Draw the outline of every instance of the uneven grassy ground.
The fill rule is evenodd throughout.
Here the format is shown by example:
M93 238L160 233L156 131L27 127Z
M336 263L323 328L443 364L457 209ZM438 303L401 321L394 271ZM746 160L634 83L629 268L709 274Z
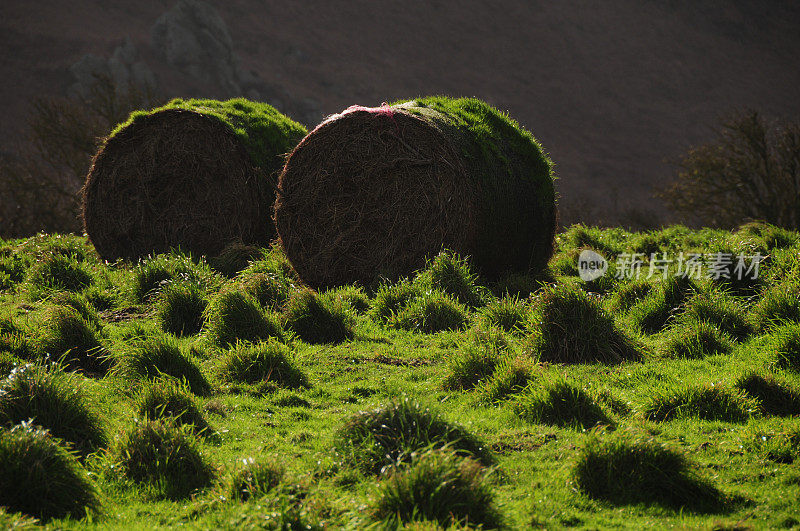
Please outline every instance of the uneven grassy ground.
M678 228L639 234L574 226L559 236L550 278L513 277L485 287L458 258L443 254L416 277L393 286L342 289L316 295L301 288L278 250L239 249L205 264L176 254L162 255L137 266L101 264L83 238L52 235L0 243L0 418L3 439L24 416L62 435L99 494L99 510L83 520L51 519L49 527L153 528L162 526L271 528L396 526L413 518L448 525L463 515L461 524L509 527L791 528L800 526L800 289L800 236L754 224L733 232ZM592 248L611 259L620 253L738 252L767 255L755 282L724 282L647 278L647 264L640 279L580 281L575 268L579 249ZM49 394L21 385L28 363L38 363L46 373L74 372L70 377L39 378L45 385L79 387L80 393ZM196 450L203 465L152 451L155 438L166 432L175 445ZM89 441L62 424L92 422L106 434ZM0 526L32 523L11 509L0 511ZM10 501L9 486L0 482L0 506Z

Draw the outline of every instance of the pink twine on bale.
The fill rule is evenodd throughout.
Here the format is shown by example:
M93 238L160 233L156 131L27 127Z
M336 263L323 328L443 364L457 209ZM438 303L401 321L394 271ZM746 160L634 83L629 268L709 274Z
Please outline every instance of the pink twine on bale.
M340 113L331 115L326 118L311 131L313 133L322 126L332 120L336 119L352 112L362 111L377 115L386 116L391 118L399 132L399 127L394 118L395 111L387 102L383 102L379 107L367 107L359 105L352 105Z

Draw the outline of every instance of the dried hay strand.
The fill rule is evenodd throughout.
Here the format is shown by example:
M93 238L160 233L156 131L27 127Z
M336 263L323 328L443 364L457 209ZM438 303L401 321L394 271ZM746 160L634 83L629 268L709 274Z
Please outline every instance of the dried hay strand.
M179 99L152 111L138 111L111 133L96 154L83 189L83 219L86 232L102 258L111 261L119 259L133 260L178 247L195 255L215 256L231 242L265 246L276 236L271 219L271 209L275 196L275 176L282 166L285 156L306 132L303 126L292 121L268 105L240 99L225 101Z
M487 280L509 272L532 272L544 268L552 253L556 214L551 163L536 140L515 122L480 100L434 97L371 108L355 106L330 117L306 136L289 156L279 180L275 214L276 231L287 256L300 278L311 287L327 287L358 283L368 286L380 278L397 279L425 266L425 261L445 247L472 258L472 263Z

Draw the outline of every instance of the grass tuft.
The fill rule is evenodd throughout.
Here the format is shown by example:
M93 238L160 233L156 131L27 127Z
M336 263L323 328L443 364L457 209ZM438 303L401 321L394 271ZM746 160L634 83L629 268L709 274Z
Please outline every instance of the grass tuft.
M210 392L211 387L208 381L190 355L184 354L179 347L176 341L167 337L153 336L139 342L122 355L118 369L122 376L134 380L142 379L152 381L165 376L171 377L180 381L185 381L192 393L203 396Z
M214 476L214 470L199 450L198 443L188 426L181 427L169 418L137 423L117 441L111 453L122 474L133 481L146 484L152 487L161 495L169 499L181 499L210 484Z
M496 326L507 332L519 332L523 330L527 322L528 308L524 302L515 297L505 297L491 302L479 311L479 318L484 322L492 326Z
M800 286L795 282L775 286L765 291L752 309L753 320L758 331L765 332L789 323L800 323Z
M247 458L243 460L242 465L226 477L222 485L222 492L224 497L229 500L243 502L262 497L278 487L283 479L285 472L284 468L276 463Z
M27 283L34 287L46 290L79 292L90 286L94 280L92 274L82 265L66 256L60 255L50 255L37 262L28 270Z
M371 305L369 312L370 317L377 322L386 323L398 312L412 300L420 295L423 291L419 285L413 283L406 279L403 279L393 284L387 283L382 284L376 293Z
M264 382L271 382L283 387L292 388L298 388L309 387L307 378L294 362L291 350L286 345L273 340L252 345L247 343L238 343L232 348L225 352L220 361L217 369L220 379L226 382L233 383L258 384Z
M767 415L785 416L800 415L800 390L769 375L764 376L751 372L740 377L733 386L743 391L749 396L758 400L760 404L760 410Z
M706 321L737 341L744 341L751 335L753 331L744 308L737 299L716 289L709 292L699 294L687 301L685 311L680 319L681 323L687 320Z
M0 382L0 425L13 425L26 421L30 421L48 430L54 435L70 443L81 455L85 456L105 445L107 440L102 420L92 409L88 397L76 375L62 372L56 368L51 370L43 366L27 364L16 368L4 379Z
M772 347L775 352L777 360L777 365L782 368L791 370L796 372L800 372L800 323L796 324L788 324L776 329L772 334L773 338Z
M710 323L703 321L692 320L684 323L674 329L669 331L662 343L661 349L667 356L681 358L698 359L708 356L720 354L729 354L733 348L733 344L730 338Z
M205 311L208 305L201 289L195 285L189 284L173 283L163 290L157 304L157 317L163 331L179 336L194 335L200 332L204 323Z
M514 405L514 412L521 418L527 422L586 429L599 424L611 424L611 421L593 397L585 390L563 380L558 380L545 383L542 387L530 386L516 398Z
M643 409L643 413L648 420L659 421L666 421L678 418L696 418L702 420L736 422L745 422L758 411L758 402L738 390L720 385L705 385L703 386L689 386L678 389L669 389L656 392Z
M632 339L616 327L613 319L605 312L597 298L569 285L546 288L539 300L531 321L532 332L528 342L528 346L534 357L544 362L573 364L580 363L618 363L629 360L639 360L641 355Z
M606 440L598 436L591 437L579 453L574 470L575 481L580 490L593 498L610 501L615 504L657 504L673 509L686 509L691 511L712 512L721 509L725 503L725 496L715 487L697 474L696 468L683 453L650 439L637 438L629 435L618 435Z
M437 255L419 275L415 282L442 292L452 297L461 304L471 308L475 308L483 305L483 298L480 290L476 284L477 276L471 272L469 261L465 258L461 258L458 254L447 251L443 251Z
M54 307L47 312L43 325L34 343L34 351L42 358L49 358L53 360L60 360L66 370L79 370L91 375L103 375L110 369L112 364L107 351L100 342L99 334L95 326L87 321L76 311L68 307Z
M98 512L100 505L98 491L74 456L45 430L28 422L9 429L0 428L0 505L14 512L19 512L45 521L55 518L69 517L79 519Z
M340 301L349 306L352 311L359 315L364 314L369 310L371 302L369 297L363 289L359 286L352 285L350 286L345 286L334 289L326 293L326 295Z
M698 289L694 282L688 277L669 277L658 284L642 299L630 309L628 316L633 326L649 334L653 334L664 330L679 313L683 310L684 304Z
M354 318L347 304L327 294L320 294L308 289L296 292L291 296L284 314L288 327L304 341L314 344L329 344L343 342L354 338Z
M394 328L425 333L433 333L450 330L458 330L464 328L468 321L468 312L467 308L448 295L438 291L429 291L412 300L389 320L389 325Z
M168 417L173 419L177 424L190 426L192 431L196 434L203 434L212 430L197 405L194 398L185 386L173 380L166 379L154 382L139 393L136 399L136 410L139 416L147 420L154 420Z
M409 465L395 471L379 484L373 510L374 517L381 520L387 528L394 528L410 522L422 520L434 522L443 528L463 527L489 529L498 528L501 524L501 518L494 500L494 495L487 471L478 462L460 457L450 452L438 451L428 451L414 457Z
M253 298L241 292L230 290L226 290L213 299L206 310L206 333L209 341L221 347L234 345L238 340L255 342L272 338L284 339L284 332L278 319L275 315L264 312Z
M488 465L494 463L494 459L486 446L473 435L460 426L450 423L431 410L410 399L404 399L370 411L360 412L346 421L337 434L339 449L347 461L357 466L367 473L378 474L385 468L409 461L413 453L428 448L441 448L446 447L462 455L472 457Z
M506 399L523 391L529 384L533 378L532 364L527 358L506 356L498 362L496 369L490 378L481 386L479 390L483 400L488 403L493 404L498 403Z

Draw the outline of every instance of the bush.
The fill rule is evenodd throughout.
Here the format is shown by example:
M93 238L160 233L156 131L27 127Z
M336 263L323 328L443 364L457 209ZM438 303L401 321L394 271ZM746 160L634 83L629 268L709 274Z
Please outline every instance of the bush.
M166 376L185 381L192 393L199 395L209 394L210 384L191 357L183 353L175 341L166 337L151 337L144 340L123 354L119 367L119 371L125 378L134 379L155 380L161 377Z
M14 425L28 420L50 431L51 434L72 444L77 451L84 456L106 444L107 439L102 420L93 412L90 401L76 376L57 370L50 370L40 365L25 365L15 369L4 379L0 381L0 425Z
M529 386L525 391L518 396L514 404L514 412L524 420L528 422L580 428L589 428L599 423L610 424L610 420L598 404L586 391L567 382L560 381L548 382L539 388Z
M212 301L206 310L207 336L210 342L222 347L235 344L238 340L255 342L272 338L284 339L284 332L277 318L273 315L264 313L252 298L242 293L235 291L224 291Z
M277 487L284 477L284 469L276 463L263 461L256 461L251 458L243 459L243 465L228 476L222 486L223 496L229 500L245 502L265 495Z
M613 319L605 312L596 298L572 286L563 285L546 289L539 300L531 320L533 329L529 338L528 347L534 357L544 362L561 363L618 363L628 360L637 360L641 357L633 340L616 327Z
M591 497L619 504L656 504L675 509L685 508L694 511L715 511L724 504L724 496L711 484L698 476L694 465L681 453L651 439L636 438L629 435L620 435L604 441L601 437L592 437L581 450L574 468L574 476L579 489Z
M44 258L33 265L28 272L27 283L38 288L50 290L79 292L90 286L94 280L90 272L70 258L62 255L52 255Z
M201 291L196 285L184 284L172 284L164 289L159 300L157 310L157 316L163 330L178 336L191 335L199 333L204 323L204 313L208 304Z
M480 319L489 325L498 327L508 332L518 332L524 329L527 321L527 308L525 303L514 297L505 297L488 303L480 312Z
M446 294L436 291L431 291L423 294L412 300L397 313L392 315L389 321L390 327L424 333L432 333L449 330L456 330L464 328L468 321L468 309Z
M156 489L163 496L170 499L180 499L210 484L214 475L214 470L199 451L197 442L188 427L180 427L168 419L161 419L137 424L117 441L112 451L112 457L117 463L123 475L136 482L145 483Z
M352 339L354 335L354 319L346 304L327 295L320 295L310 289L306 289L295 293L290 298L285 313L287 326L304 341L314 344L323 344L338 343Z
M732 340L714 326L704 321L689 321L683 323L674 330L670 332L664 340L661 347L666 355L681 358L691 358L696 359L718 354L729 354L733 348Z
M677 418L697 418L703 420L715 420L731 422L746 422L758 409L758 403L740 391L719 385L707 385L703 386L690 386L679 389L667 389L663 391L654 391L654 395L644 407L643 412L647 420L660 421L665 421Z
M253 345L245 343L238 343L231 349L225 352L218 366L218 374L223 381L234 383L257 384L263 382L273 382L280 386L291 388L309 387L308 381L305 375L294 363L291 350L286 346L274 340Z
M370 316L377 322L387 322L409 302L421 294L423 290L416 284L412 283L405 278L393 284L385 283L381 285L376 293L369 311Z
M98 511L100 504L97 490L75 458L43 429L26 423L7 429L0 427L0 505L14 511L45 520L67 517L78 519Z
M792 230L800 230L800 220L794 194L786 191L794 190L800 176L796 163L800 150L797 140L799 124L795 123L778 124L769 122L753 109L736 110L716 131L716 140L691 149L679 163L679 171L673 184L661 192L670 208L698 222L728 228L734 227L746 219L764 220L769 223Z
M752 372L744 375L737 380L734 387L743 391L749 396L758 400L760 404L760 409L764 414L782 416L800 415L800 390L780 381L769 375L763 376Z
M426 407L408 399L403 400L369 411L361 412L350 418L338 431L337 438L339 449L346 459L366 472L374 474L380 473L384 468L408 461L413 453L428 448L441 448L446 447L462 455L472 457L486 464L493 464L494 460L487 447L474 436L461 427L448 422Z
M194 399L184 385L168 380L161 380L149 385L137 395L136 408L138 415L147 420L155 420L168 417L173 418L176 424L190 426L194 433L200 434L210 430L210 426L198 408Z
M773 339L772 347L775 352L778 366L787 369L795 371L800 371L800 324L789 324L776 329L772 334Z
M89 375L104 375L110 368L112 364L107 351L102 345L96 328L72 308L62 307L55 307L48 312L38 337L35 341L34 349L38 356L61 361L66 370L80 370Z
M435 522L444 528L455 526L478 526L482 528L493 529L500 526L501 518L495 505L493 491L486 471L475 461L459 457L453 453L438 451L429 451L415 457L409 465L393 472L390 476L379 484L377 497L374 503L374 516L393 528L401 524L422 519Z

